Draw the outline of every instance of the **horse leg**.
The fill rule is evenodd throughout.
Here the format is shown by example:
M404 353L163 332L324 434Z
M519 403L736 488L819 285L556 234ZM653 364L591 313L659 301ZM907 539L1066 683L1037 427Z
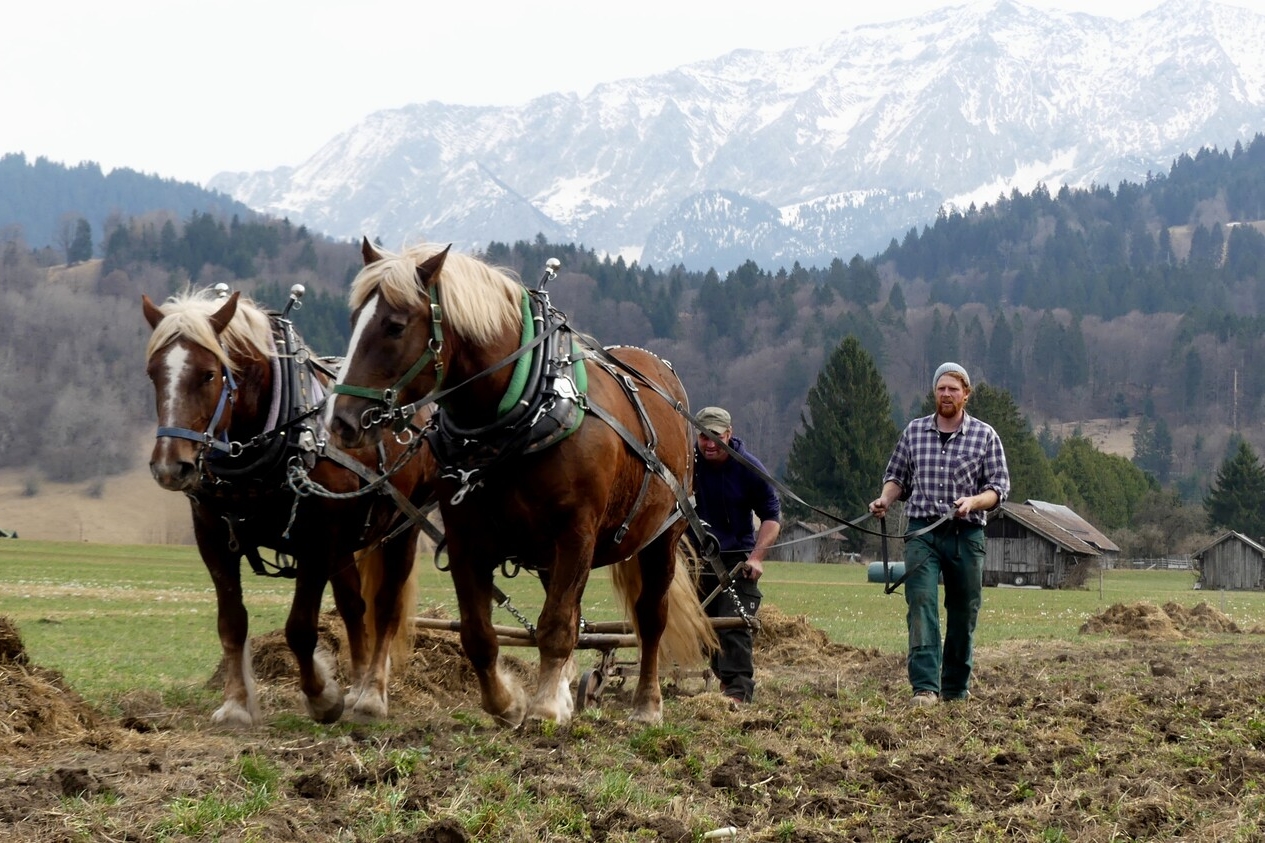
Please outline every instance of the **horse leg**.
M320 602L327 579L328 570L313 571L310 564L300 566L290 613L285 626L286 639L298 663L301 689L309 715L318 723L334 723L341 717L344 705L342 693L334 672L333 656L324 651L317 653L319 613ZM347 564L353 563L350 558L336 557Z
M330 580L336 609L343 622L347 638L350 669L350 683L353 688L357 686L365 672L368 655L368 645L365 622L366 604L361 592L360 566L365 563L364 557L358 557L352 565L340 560L336 561ZM377 551L368 551L371 555Z
M517 727L522 723L526 707L525 694L517 679L503 669L499 659L499 643L491 620L493 572L489 567L477 570L457 554L450 543L451 572L458 601L460 617L460 641L480 684L482 708L502 726Z
M571 720L574 710L571 682L576 678L574 651L578 638L581 600L590 570L593 551L592 530L572 535L572 541L557 546L550 562L541 567L550 571L544 605L538 620L536 637L540 658L536 695L532 700L527 713L528 719L551 720L564 724Z
M638 565L641 573L641 590L633 603L637 621L640 655L638 682L635 691L630 719L635 722L656 724L662 722L662 702L659 665L660 643L667 623L668 609L668 592L675 569L675 561L671 545L661 536L640 552L639 557L620 564Z
M348 696L352 719L362 722L385 718L389 712L388 691L392 657L402 662L412 648L412 617L417 597L414 562L416 552L417 530L412 530L378 548L374 562L378 567L365 578L372 599L373 645L361 677Z
M194 526L200 554L213 582L217 601L217 628L222 650L222 658L225 674L223 703L212 715L212 723L232 727L252 727L262 720L257 698L248 637L248 618L243 599L240 570L240 555L229 550L224 532L217 522L202 520L195 511Z

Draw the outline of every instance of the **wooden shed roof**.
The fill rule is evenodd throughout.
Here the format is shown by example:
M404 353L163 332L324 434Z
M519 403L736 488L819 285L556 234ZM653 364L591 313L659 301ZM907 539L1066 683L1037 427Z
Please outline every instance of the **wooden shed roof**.
M1119 553L1121 549L1099 530L1067 506L1029 499L1027 503L1059 526L1101 551Z
M1009 517L1071 553L1089 556L1099 556L1103 551L1118 552L1119 548L1091 525L1067 507L1030 500L1023 503L1004 502L1000 508L1000 517Z
M1229 540L1237 540L1247 545L1265 558L1265 546L1255 541L1240 533L1231 530L1226 532L1207 545L1195 551L1192 555L1196 557L1202 556L1207 551Z

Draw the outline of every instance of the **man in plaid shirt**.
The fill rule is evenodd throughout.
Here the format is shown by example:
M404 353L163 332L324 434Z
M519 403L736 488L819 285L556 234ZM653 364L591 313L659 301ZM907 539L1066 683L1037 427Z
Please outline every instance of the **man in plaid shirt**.
M929 706L943 700L967 699L973 663L973 641L982 595L986 513L1008 498L1010 480L1002 442L993 428L964 411L972 388L965 368L948 361L937 369L932 382L937 412L911 421L902 433L886 468L881 495L868 506L871 513L881 519L897 499L905 501L911 534L926 529L944 515L953 514L947 521L910 539L905 546L908 643L908 671L915 706ZM942 647L939 628L938 583L943 576L947 624Z

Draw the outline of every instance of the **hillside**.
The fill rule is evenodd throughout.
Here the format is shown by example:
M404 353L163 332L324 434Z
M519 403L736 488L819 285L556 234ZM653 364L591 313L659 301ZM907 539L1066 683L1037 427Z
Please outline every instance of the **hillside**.
M0 469L0 529L17 532L19 539L84 542L114 544L152 544L193 543L188 501L183 495L164 490L150 477L147 463L151 440L146 439L137 453L136 468L118 476L75 483L56 483L43 480L34 481L28 490L28 480L34 473L26 469Z

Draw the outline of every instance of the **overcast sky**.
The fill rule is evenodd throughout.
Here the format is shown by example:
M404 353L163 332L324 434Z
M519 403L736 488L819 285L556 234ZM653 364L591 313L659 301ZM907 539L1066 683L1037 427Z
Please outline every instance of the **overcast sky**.
M600 82L647 75L742 48L770 50L818 43L857 25L908 18L938 7L966 5L942 0L888 0L849 4L820 0L452 0L443 3L394 0L18 0L0 6L0 153L22 152L73 165L84 160L202 183L225 170L259 170L301 163L334 136L375 111L433 99L454 104L519 104L554 90L585 94ZM1130 18L1156 7L1161 0L1028 0L1026 5ZM1264 13L1265 0L1223 0Z

